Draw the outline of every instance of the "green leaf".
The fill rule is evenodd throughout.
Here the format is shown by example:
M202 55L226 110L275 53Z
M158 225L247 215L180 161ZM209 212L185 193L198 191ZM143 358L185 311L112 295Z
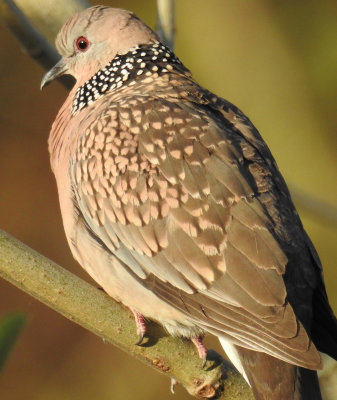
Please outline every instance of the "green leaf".
M0 373L4 365L5 361L9 354L17 338L25 323L26 319L23 315L19 314L13 314L5 317L0 320Z

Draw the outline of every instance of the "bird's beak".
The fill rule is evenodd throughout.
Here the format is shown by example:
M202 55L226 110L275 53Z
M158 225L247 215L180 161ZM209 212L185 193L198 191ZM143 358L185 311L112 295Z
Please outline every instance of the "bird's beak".
M41 90L53 80L67 73L68 68L67 65L66 59L62 58L61 57L60 61L45 74L41 82L40 89Z

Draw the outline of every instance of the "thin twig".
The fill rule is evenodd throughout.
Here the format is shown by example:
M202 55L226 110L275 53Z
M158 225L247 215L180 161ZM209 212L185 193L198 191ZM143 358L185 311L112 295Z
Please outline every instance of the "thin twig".
M175 0L157 0L157 31L158 35L162 41L172 49L173 49L174 45L175 21Z
M67 19L76 13L90 6L90 2L86 0L15 0L15 3L25 16L40 33L53 45L56 36L61 27Z
M36 19L41 19L44 11L52 3L51 0L45 0L43 6L41 3L40 16L33 7L34 2L30 0L26 0L19 8L12 0L0 0L0 19L3 23L17 39L25 53L32 58L46 70L50 69L58 61L60 57L53 46L49 42L34 26L34 21L31 21L25 16L31 14L33 9ZM53 20L49 21L49 26L58 31L65 21L72 13L75 8L78 10L83 9L89 4L83 0L76 2L73 1L63 2L67 5L63 8L64 13L58 18L54 16ZM57 80L66 88L69 89L73 86L72 80L62 77ZM15 3L21 3L20 0Z

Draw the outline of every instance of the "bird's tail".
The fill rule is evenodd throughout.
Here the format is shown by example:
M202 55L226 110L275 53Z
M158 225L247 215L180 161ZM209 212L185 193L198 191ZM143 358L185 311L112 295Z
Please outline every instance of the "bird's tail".
M243 370L245 379L247 380L251 387L256 400L322 400L318 381L317 372L292 365L264 353L250 350L234 345L237 356L235 362L237 368ZM241 365L238 367L238 359ZM231 358L230 354L227 355Z
M300 393L300 400L322 400L319 384L317 373L318 372L314 371L298 367L298 382Z

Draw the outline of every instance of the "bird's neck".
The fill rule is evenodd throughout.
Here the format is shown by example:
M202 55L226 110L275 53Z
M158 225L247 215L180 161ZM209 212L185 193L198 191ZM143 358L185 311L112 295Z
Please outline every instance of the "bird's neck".
M185 75L189 73L182 63L168 47L159 42L152 42L154 43L140 45L132 48L124 54L118 54L104 67L98 71L89 79L83 84L77 88L72 104L71 113L75 115L104 95L110 92L117 91L127 86L130 86L142 81L146 80L150 81L162 75L175 71L182 71Z

